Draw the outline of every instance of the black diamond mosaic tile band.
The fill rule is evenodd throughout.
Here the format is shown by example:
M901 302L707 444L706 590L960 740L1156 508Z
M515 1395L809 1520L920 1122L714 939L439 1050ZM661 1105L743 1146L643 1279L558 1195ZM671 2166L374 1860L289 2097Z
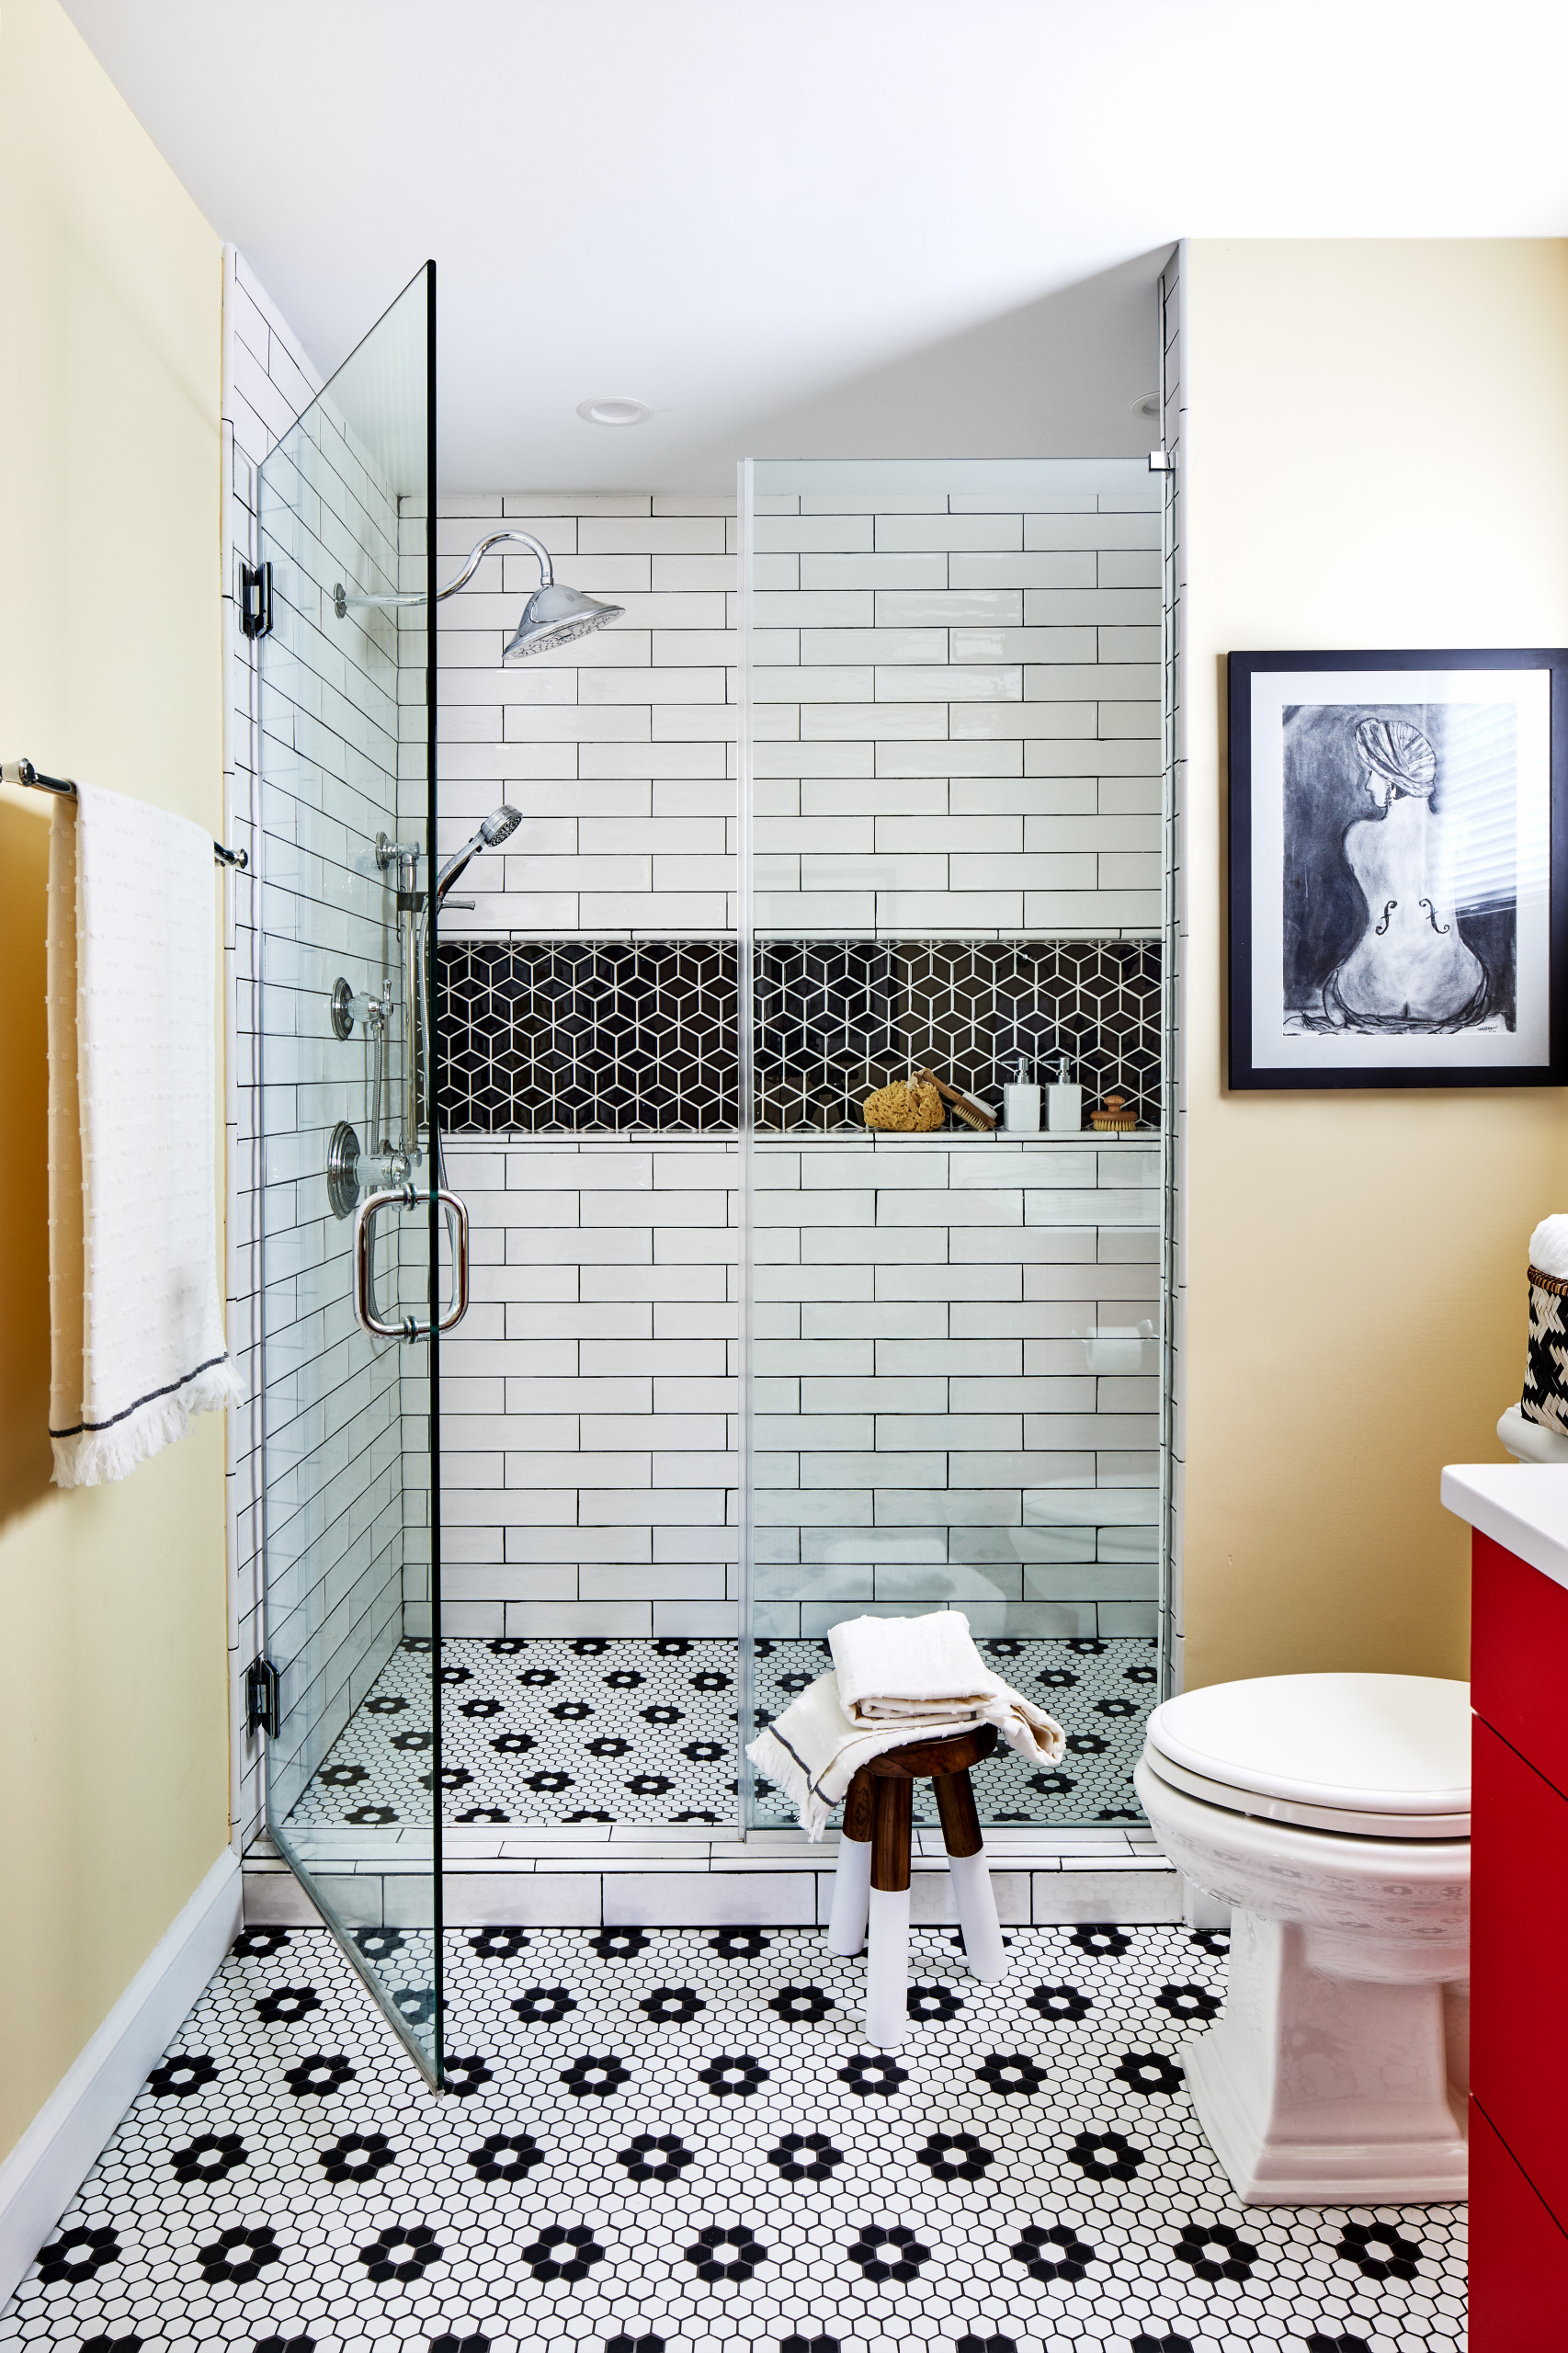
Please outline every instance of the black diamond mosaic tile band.
M1161 958L1158 942L1139 940L900 941L769 939L756 948L756 1116L764 1131L860 1130L864 1095L923 1063L960 1087L994 1104L1020 1053L1040 1067L1066 1056L1088 1104L1113 1090L1123 1094L1145 1128L1159 1120ZM443 1122L451 1134L733 1131L737 1092L736 945L725 938L630 942L573 938L441 943L437 983L445 1057Z
M1124 1095L1143 1127L1159 1120L1161 956L1158 942L1139 940L911 941L775 940L758 944L756 990L757 1125L767 1130L859 1130L865 1094L920 1064L997 1108L1019 1054L1037 1066L1068 1058L1071 1078L1085 1089L1085 1108L1113 1089Z
M737 945L723 938L631 943L577 938L440 943L437 961L438 1021L444 1051L442 1123L451 1134L733 1131L736 1124Z

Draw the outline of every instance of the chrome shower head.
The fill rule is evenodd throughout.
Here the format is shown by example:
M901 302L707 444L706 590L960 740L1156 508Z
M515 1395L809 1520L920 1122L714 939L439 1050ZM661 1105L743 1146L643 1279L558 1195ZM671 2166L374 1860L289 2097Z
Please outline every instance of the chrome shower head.
M472 837L441 869L435 885L433 895L437 910L453 883L457 881L473 857L506 841L521 823L521 813L504 804L486 816Z
M503 664L512 664L569 642L623 617L625 608L604 604L575 589L546 581L529 598L517 630L503 651Z
M490 534L473 548L455 578L434 593L438 603L464 589L488 553L497 546L514 542L528 547L540 565L540 585L528 600L517 629L503 651L502 661L509 665L563 644L624 617L624 608L602 603L581 592L554 583L550 552L533 534L513 528ZM340 582L333 593L334 610L340 620L351 610L421 605L426 601L426 591L354 595Z

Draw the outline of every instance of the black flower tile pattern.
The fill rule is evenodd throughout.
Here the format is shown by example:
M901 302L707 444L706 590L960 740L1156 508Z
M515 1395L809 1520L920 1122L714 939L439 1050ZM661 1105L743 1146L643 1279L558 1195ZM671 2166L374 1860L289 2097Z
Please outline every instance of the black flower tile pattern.
M729 1826L738 1820L737 1644L712 1638L447 1638L442 1646L444 1819L479 1826L641 1824ZM1144 1822L1131 1782L1148 1712L1157 1696L1156 1646L1150 1637L983 1640L981 1650L1000 1675L1051 1711L1069 1733L1069 1754L1062 1767L1044 1770L1002 1747L975 1775L983 1819L999 1826L1139 1827ZM355 1824L367 1820L367 1791L377 1824L429 1820L429 1662L423 1648L396 1651L294 1809L293 1825ZM774 1639L756 1643L756 1706L760 1722L773 1720L831 1661L825 1642ZM403 1931L357 1931L359 1950L383 1979L398 1977ZM756 1786L754 1817L759 1826L784 1826L795 1820L787 1801L771 1784ZM926 1784L923 1824L936 1822Z
M774 1131L860 1129L860 1104L869 1090L925 1062L968 1091L994 1098L1020 1052L1039 1063L1066 1055L1090 1099L1115 1089L1128 1097L1146 1128L1159 1122L1161 971L1159 944L1149 940L888 941L770 939L756 948L756 1111L758 1126ZM451 1134L733 1132L737 1119L737 949L728 938L631 942L581 938L441 942L437 954L437 996L443 1054L442 1122Z
M988 1989L969 1979L943 1933L915 1932L912 1981L953 1997L922 2010L896 2062L858 2047L862 1965L828 1955L820 1931L766 1930L736 1942L704 1931L517 1930L458 1932L449 1938L453 2096L432 2095L386 2034L347 1961L323 1931L290 1931L268 1951L235 1951L184 2024L168 2058L151 2078L0 2320L0 2348L231 2345L248 2353L526 2353L540 2346L675 2353L726 2342L795 2353L890 2353L915 2344L939 2353L1216 2353L1254 2347L1287 2353L1458 2353L1464 2337L1463 2230L1456 2209L1271 2210L1239 2206L1198 2128L1175 2062L1184 2026L1159 2000L1171 1984L1222 1994L1222 1956L1182 1928L1131 1927L1110 1938L1051 1927L1011 1931L1006 1979ZM303 2100L293 2082L324 2048L345 2054L338 2082ZM521 1983L564 1988L572 2007L522 2014ZM179 2154L197 2144L239 2153L232 2166L182 2168ZM740 2058L758 2078L742 2097L713 2079ZM1029 1999L1039 1986L1071 1989L1079 2003L1048 2009ZM308 2013L268 1998L304 1985L317 1995ZM653 2003L671 1989L693 1996L689 2016ZM819 1990L826 2007L780 2001L804 1986ZM194 2056L214 2071L191 2084Z

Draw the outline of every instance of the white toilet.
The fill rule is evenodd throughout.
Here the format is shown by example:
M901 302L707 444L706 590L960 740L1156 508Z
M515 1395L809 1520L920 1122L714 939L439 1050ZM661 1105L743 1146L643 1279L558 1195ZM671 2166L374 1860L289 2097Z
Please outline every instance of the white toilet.
M1497 1437L1506 1451L1518 1461L1536 1464L1568 1464L1568 1437L1526 1417L1517 1403L1505 1410L1497 1424Z
M1370 1674L1302 1674L1217 1685L1170 1699L1153 1712L1134 1781L1164 1851L1194 1883L1233 1907L1227 2005L1221 2019L1181 2052L1199 2119L1241 2198L1251 2203L1374 2205L1463 2200L1467 2185L1470 1761L1469 1685L1433 1678Z

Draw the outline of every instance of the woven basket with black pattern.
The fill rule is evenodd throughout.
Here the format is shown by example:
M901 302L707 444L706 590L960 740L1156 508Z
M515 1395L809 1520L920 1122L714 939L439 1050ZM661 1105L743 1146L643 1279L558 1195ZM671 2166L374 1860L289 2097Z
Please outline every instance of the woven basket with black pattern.
M1568 1436L1568 1280L1548 1276L1531 1265L1528 1269L1530 1312L1528 1357L1521 1409L1525 1418Z

